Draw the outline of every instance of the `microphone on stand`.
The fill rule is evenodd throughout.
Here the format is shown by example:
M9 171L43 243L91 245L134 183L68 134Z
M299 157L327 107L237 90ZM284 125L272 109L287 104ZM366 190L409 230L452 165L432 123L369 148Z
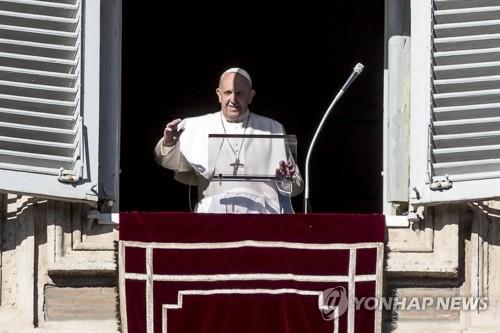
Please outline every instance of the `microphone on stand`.
M360 63L358 63L353 69L353 71L348 79L345 83L341 90L343 94L344 91L345 92L354 81L362 72L364 68L364 65Z
M304 202L304 213L306 214L310 211L309 184L309 164L312 151L313 148L319 133L321 130L326 119L332 110L334 106L344 93L361 73L364 68L364 64L359 63L354 67L353 71L330 105L323 117L314 135L308 150L305 166L305 179Z

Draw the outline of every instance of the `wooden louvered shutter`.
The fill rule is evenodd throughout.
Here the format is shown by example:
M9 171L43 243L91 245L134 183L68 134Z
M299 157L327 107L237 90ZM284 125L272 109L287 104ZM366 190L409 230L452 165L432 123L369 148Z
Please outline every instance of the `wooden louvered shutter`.
M97 200L97 169L98 143L90 141L99 136L99 1L61 0L38 1L34 0L0 0L0 190L4 191L52 197L87 200ZM86 30L90 34L85 37ZM89 35L96 31L95 36Z
M430 8L424 8L422 2L413 1L421 10L420 15L430 15L430 20L413 24L411 28L430 23L429 50L425 50L419 54L419 50L412 50L412 57L429 56L430 67L413 68L412 73L417 77L412 91L422 100L412 103L412 118L428 117L427 122L418 119L419 126L425 126L426 135L419 135L421 144L426 144L426 154L412 160L412 164L419 164L414 168L421 173L412 183L412 198L418 202L441 202L482 199L500 196L500 0L435 0L427 4ZM424 36L420 36L419 44L411 46L425 48ZM415 89L430 89L428 97ZM429 84L423 83L427 68ZM413 61L415 66L423 59ZM422 131L414 126L413 130Z

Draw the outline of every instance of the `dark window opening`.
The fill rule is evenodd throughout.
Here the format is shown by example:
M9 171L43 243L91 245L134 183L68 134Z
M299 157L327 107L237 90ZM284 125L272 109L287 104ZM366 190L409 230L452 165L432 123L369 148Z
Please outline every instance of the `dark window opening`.
M365 64L365 71L351 87L337 105L322 132L312 157L310 186L313 212L380 212L382 207L382 126L384 3L375 1L322 2L281 6L277 4L233 3L220 6L206 4L178 3L175 7L167 2L147 3L127 0L123 5L123 42L120 207L122 211L188 211L188 187L174 181L172 172L157 165L153 158L153 149L167 121L179 117L193 116L217 111L219 107L215 92L219 74L228 67L238 66L250 71L257 94L251 106L252 111L281 121L289 134L296 134L298 139L298 161L302 174L308 145L323 114L357 62ZM296 212L302 212L302 195L293 200Z

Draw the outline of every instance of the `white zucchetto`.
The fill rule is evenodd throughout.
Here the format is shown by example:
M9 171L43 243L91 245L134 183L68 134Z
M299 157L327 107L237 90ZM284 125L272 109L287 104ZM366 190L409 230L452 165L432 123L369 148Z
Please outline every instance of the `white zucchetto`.
M231 68L222 73L221 78L225 75L229 73L237 73L241 75L247 79L249 82L251 87L252 85L252 80L248 72L241 68L234 67L236 68Z

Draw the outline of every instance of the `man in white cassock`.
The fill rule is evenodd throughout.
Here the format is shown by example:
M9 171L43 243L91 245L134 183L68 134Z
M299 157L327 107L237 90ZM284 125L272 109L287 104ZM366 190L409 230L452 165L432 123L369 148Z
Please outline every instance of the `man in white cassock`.
M173 120L166 125L163 135L155 147L155 158L160 165L175 172L174 178L181 183L198 186L198 201L195 211L199 213L293 213L290 197L302 193L303 183L300 174L284 140L264 140L245 137L231 138L225 137L209 147L209 134L264 135L285 135L285 130L278 121L251 112L248 108L255 94L250 75L242 68L230 68L222 74L219 81L219 86L216 90L221 107L220 111L196 117ZM285 181L213 181L214 172L234 175L257 174L267 174L270 170Z

